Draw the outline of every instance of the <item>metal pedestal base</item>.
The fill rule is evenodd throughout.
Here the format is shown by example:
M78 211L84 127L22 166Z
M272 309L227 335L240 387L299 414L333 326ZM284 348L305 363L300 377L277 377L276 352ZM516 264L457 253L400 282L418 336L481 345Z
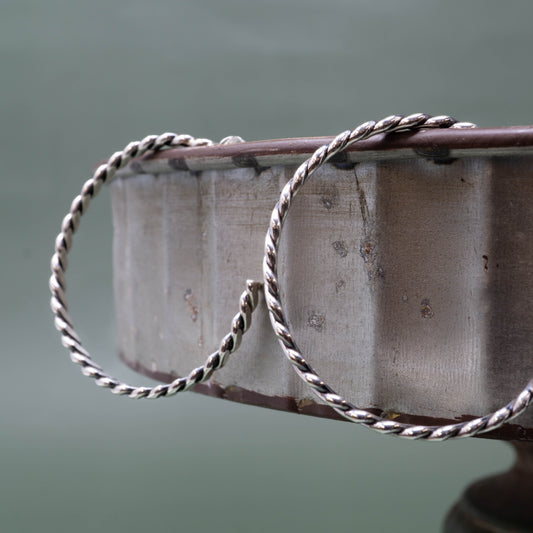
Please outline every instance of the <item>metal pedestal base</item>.
M523 442L510 442L517 454L516 462L509 471L476 482L467 488L461 498L453 507L445 520L444 533L474 533L533 532L533 443Z

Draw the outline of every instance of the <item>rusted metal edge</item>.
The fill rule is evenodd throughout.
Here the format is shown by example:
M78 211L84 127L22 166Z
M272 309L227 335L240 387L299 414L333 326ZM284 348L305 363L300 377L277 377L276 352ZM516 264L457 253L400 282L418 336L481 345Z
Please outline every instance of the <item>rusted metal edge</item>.
M322 418L327 418L345 422L347 421L326 404L320 404L310 400L300 401L293 397L270 396L236 386L224 387L211 380L208 384L196 384L192 390L198 393L239 403ZM478 438L484 438L501 440L528 441L533 442L533 428L529 429L516 424L507 424L489 433L479 435ZM411 424L432 426L441 426L471 420L477 416L465 415L453 419L438 418L395 412L393 419L399 422ZM129 360L124 353L120 351L119 356L126 365L136 372L163 383L169 382L180 376L148 369L137 362ZM377 415L384 416L383 410L370 407L364 408Z
M369 139L356 143L346 151L329 161L340 167L347 164L368 160L427 158L438 164L445 164L461 157L511 155L523 153L533 149L533 126L515 126L496 128L480 128L468 130L438 129L377 135ZM139 174L151 174L166 173L178 170L196 172L213 169L238 168L255 168L258 174L266 168L276 165L295 165L304 161L319 147L330 142L334 137L312 137L248 142L230 145L218 145L203 147L171 149L158 154L132 161L129 166L117 174L122 177Z

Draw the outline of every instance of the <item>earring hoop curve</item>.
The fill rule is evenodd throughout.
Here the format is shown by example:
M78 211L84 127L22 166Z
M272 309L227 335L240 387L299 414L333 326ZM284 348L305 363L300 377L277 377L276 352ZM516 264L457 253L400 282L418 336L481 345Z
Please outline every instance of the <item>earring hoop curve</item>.
M533 396L533 378L527 385L509 404L490 414L465 422L442 426L411 425L384 418L357 407L335 392L333 388L324 382L304 357L297 345L290 330L281 299L281 289L278 277L278 255L283 226L293 199L311 175L330 158L358 141L368 138L380 133L417 130L429 128L443 128L466 129L477 127L474 124L456 121L448 116L431 116L419 113L407 116L392 115L377 122L372 121L363 123L354 129L341 133L328 144L318 148L310 158L300 165L282 191L275 207L272 212L268 230L266 235L263 267L265 297L269 312L272 327L283 351L299 376L321 400L349 421L360 424L381 433L390 434L409 439L424 439L432 441L439 441L454 438L468 437L493 430L521 414L529 406Z
M62 221L61 231L55 240L55 251L51 260L52 275L49 282L51 296L51 307L55 317L55 327L60 332L63 345L69 350L72 361L81 366L82 373L86 376L94 379L97 385L109 389L112 393L136 399L146 398L151 399L172 396L180 392L190 390L194 385L207 381L215 371L223 367L232 353L236 351L240 344L242 336L251 325L251 316L258 303L258 292L262 284L255 281L247 281L245 290L241 295L239 303L240 311L233 317L230 332L222 338L219 348L208 357L203 365L193 369L186 377L180 377L167 384L161 384L153 387L131 386L107 374L91 357L88 351L84 348L68 313L65 273L68 265L67 256L71 249L74 234L78 229L81 218L87 211L91 200L100 192L102 185L110 181L117 171L126 166L132 158L154 153L169 147L179 147L208 146L214 143L208 139L199 139L185 134L165 133L161 135L149 135L142 140L129 143L122 151L115 152L106 162L98 167L92 177L85 182L79 195L73 200L70 210ZM226 144L240 138L228 137L220 143Z

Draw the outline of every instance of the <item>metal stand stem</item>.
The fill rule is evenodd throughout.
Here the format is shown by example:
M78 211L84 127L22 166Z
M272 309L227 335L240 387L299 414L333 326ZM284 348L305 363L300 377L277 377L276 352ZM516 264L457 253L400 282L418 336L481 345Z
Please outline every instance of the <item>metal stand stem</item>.
M510 442L517 454L516 461L509 471L477 481L467 488L460 499L453 507L446 518L443 529L444 533L525 532L533 532L533 442Z

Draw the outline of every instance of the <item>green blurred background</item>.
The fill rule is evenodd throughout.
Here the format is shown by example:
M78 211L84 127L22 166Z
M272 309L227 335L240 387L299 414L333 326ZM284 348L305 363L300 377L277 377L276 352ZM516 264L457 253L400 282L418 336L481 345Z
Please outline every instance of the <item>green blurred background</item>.
M439 444L402 442L347 424L270 411L190 394L169 400L133 402L96 388L70 361L52 325L47 285L49 259L62 216L97 162L132 139L168 130L217 139L235 133L248 140L333 134L367 120L393 113L445 113L486 126L533 124L532 96L533 2L477 2L314 0L256 0L50 1L5 0L0 3L0 188L1 290L0 530L8 532L283 531L438 531L448 508L472 479L509 467L512 451L502 443L477 439ZM124 367L114 354L110 209L105 193L93 205L74 246L68 280L72 314L91 352L112 372L134 383L147 381Z

